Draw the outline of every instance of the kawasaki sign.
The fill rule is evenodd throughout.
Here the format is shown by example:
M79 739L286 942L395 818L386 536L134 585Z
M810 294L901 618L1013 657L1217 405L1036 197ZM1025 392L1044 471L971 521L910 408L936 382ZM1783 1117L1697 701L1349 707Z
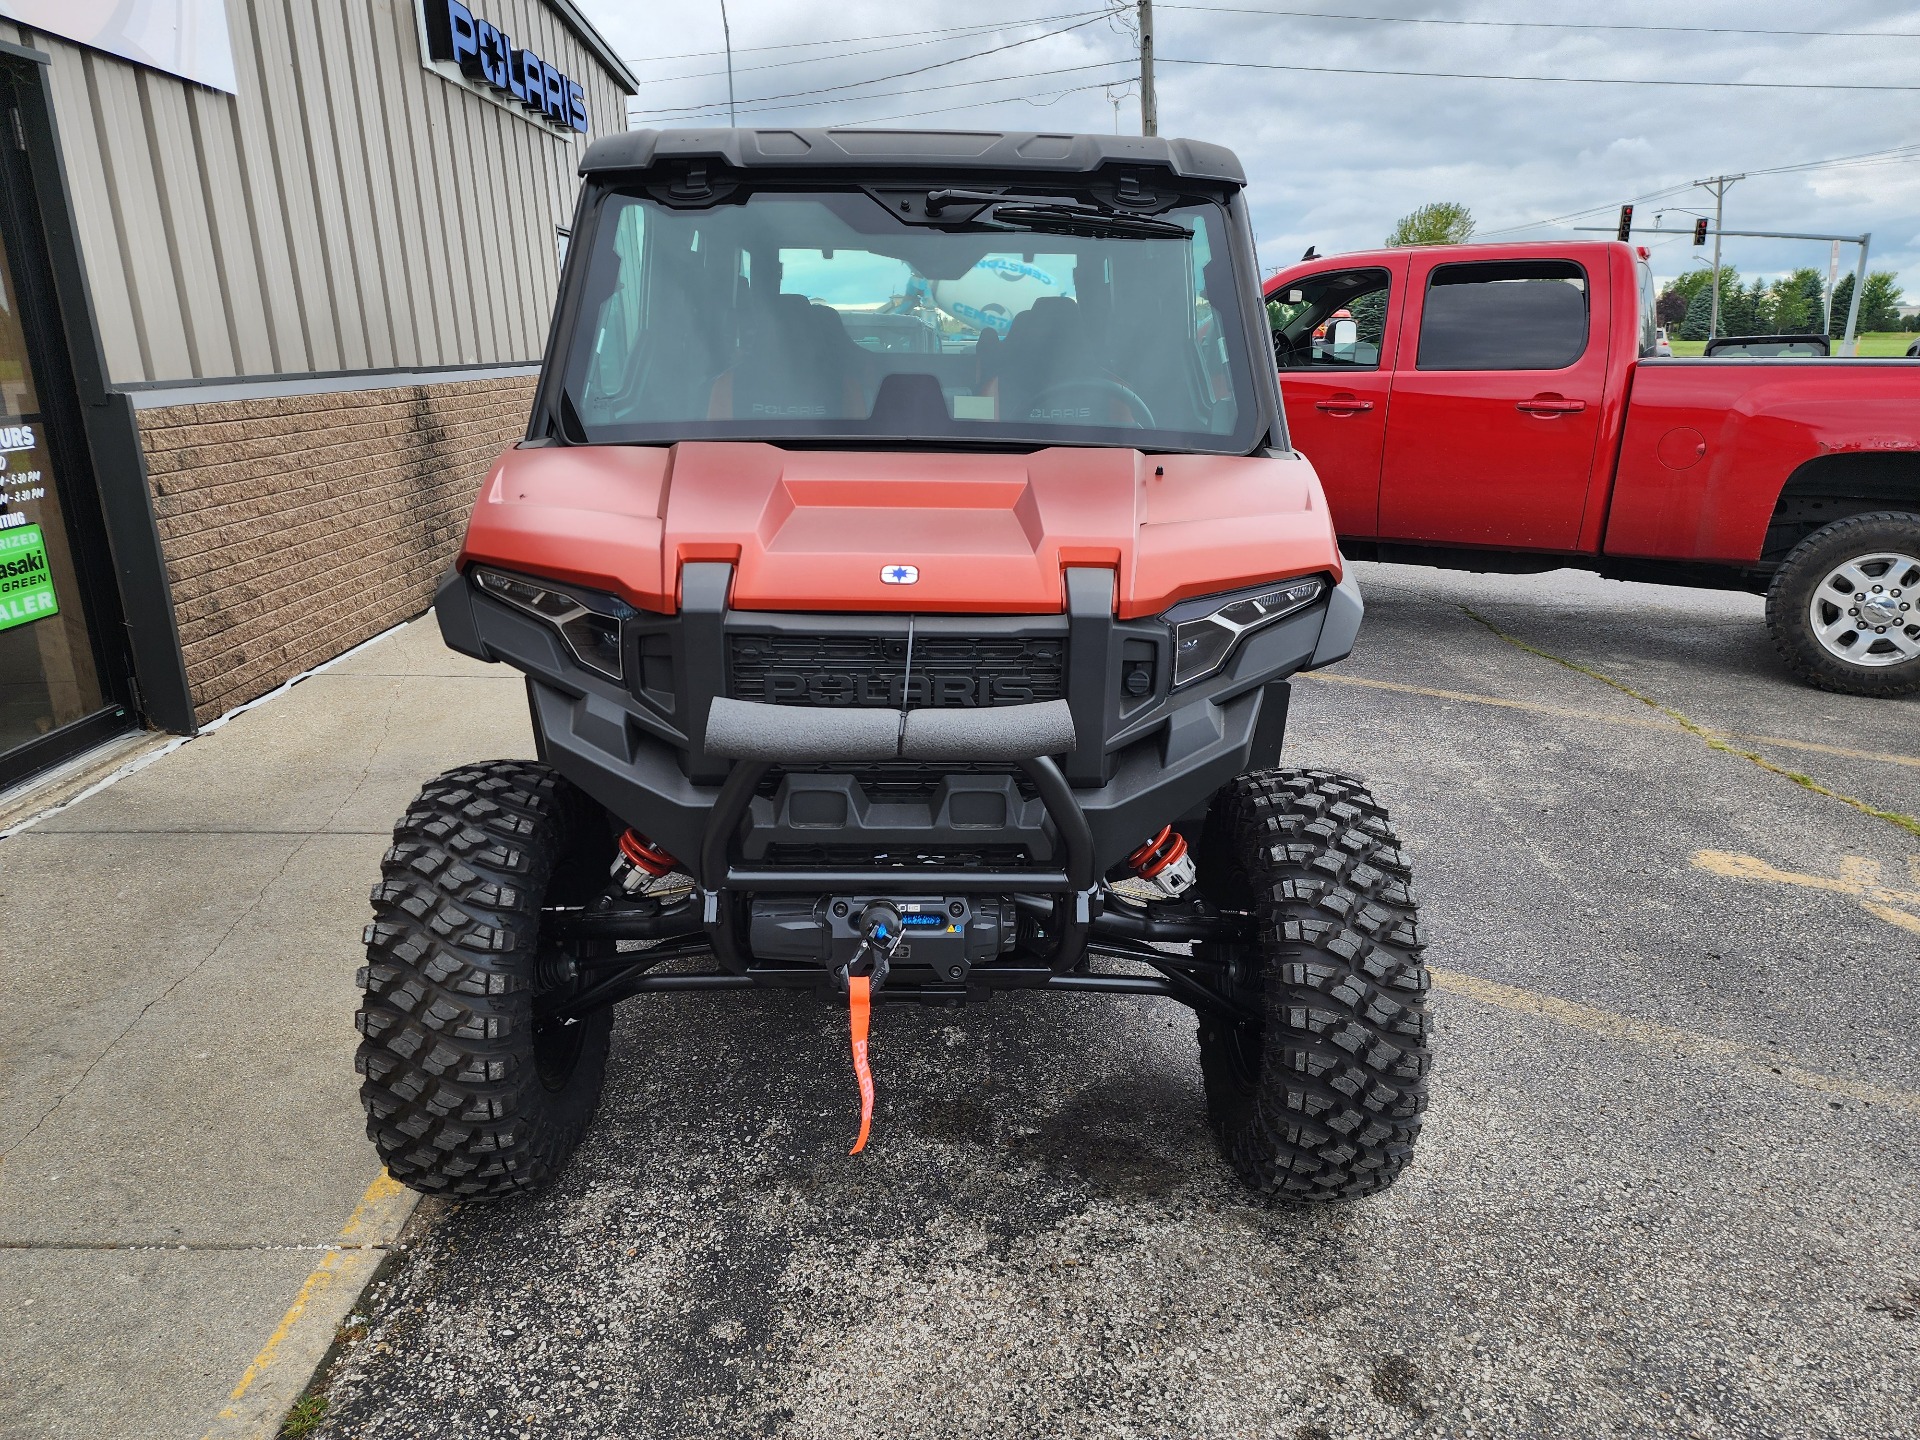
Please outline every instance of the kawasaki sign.
M0 631L57 614L58 607L42 531L38 524L0 531Z
M463 76L488 88L503 103L516 103L556 127L586 134L590 124L583 87L531 50L517 46L510 35L457 0L420 0L428 53L438 71L456 69Z

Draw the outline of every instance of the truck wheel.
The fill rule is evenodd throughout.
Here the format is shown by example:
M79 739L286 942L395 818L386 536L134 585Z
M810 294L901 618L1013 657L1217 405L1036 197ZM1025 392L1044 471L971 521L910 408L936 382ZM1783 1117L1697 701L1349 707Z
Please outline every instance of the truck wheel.
M364 931L369 963L359 972L364 999L356 1017L362 1039L356 1060L370 1136L393 1177L423 1192L470 1199L503 1197L541 1184L555 1176L578 1144L599 1102L609 1047L610 1009L571 1026L535 1027L534 1001L545 988L538 924L542 907L590 884L597 889L606 867L593 874L593 812L583 794L542 764L503 759L456 768L428 782L397 825L372 897L375 920Z
M1384 807L1353 777L1317 770L1275 770L1242 775L1217 792L1200 850L1200 883L1222 908L1252 910L1256 926L1254 942L1211 950L1231 965L1230 994L1260 1018L1239 1022L1204 1013L1200 1025L1201 1060L1210 1120L1227 1157L1250 1189L1290 1201L1323 1201L1366 1196L1388 1188L1410 1161L1425 1105L1430 1053L1425 998L1429 984L1409 870Z
M1920 514L1877 512L1847 516L1813 533L1796 546L1774 576L1767 595L1767 622L1777 647L1789 669L1808 683L1828 691L1878 697L1900 696L1920 689Z

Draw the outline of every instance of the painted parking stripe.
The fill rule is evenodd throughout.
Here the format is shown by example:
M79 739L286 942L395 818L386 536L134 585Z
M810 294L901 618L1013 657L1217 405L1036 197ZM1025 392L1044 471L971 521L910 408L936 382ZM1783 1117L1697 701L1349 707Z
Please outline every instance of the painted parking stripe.
M323 1260L309 1273L283 1317L243 1373L225 1406L205 1433L202 1440L270 1440L278 1434L283 1416L307 1385L332 1342L338 1324L348 1314L412 1212L419 1197L383 1171L368 1187Z
M1542 1018L1604 1038L1629 1042L1643 1047L1670 1050L1693 1058L1717 1061L1749 1077L1774 1085L1782 1081L1829 1097L1879 1106L1920 1119L1920 1093L1812 1071L1777 1053L1729 1039L1686 1030L1609 1011L1449 969L1431 970L1433 989L1505 1010Z
M1421 696L1635 728L1685 733L1679 724L1647 716L1623 715L1478 693L1420 686L1357 676L1306 671L1297 679L1362 687ZM1862 750L1782 737L1736 732L1707 731L1719 738L1920 769L1920 756Z

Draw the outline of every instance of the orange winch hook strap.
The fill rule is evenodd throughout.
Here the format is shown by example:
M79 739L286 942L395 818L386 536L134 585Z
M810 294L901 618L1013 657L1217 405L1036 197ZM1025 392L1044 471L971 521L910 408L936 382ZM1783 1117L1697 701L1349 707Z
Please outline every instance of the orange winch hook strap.
M870 1008L870 976L850 976L848 986L852 1056L861 1098L861 1121L857 1140L849 1153L855 1155L861 1153L868 1141L874 1105L875 1092L868 1056L868 1043Z

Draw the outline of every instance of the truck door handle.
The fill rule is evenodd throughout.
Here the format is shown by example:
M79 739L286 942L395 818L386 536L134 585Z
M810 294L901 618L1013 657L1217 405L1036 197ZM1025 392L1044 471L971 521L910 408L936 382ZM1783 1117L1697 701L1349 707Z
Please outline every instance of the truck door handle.
M1338 395L1315 402L1315 409L1332 414L1349 414L1369 412L1375 408L1373 401L1359 398L1349 395Z
M1541 396L1518 402L1515 409L1525 413L1548 416L1582 412L1587 408L1584 400Z

